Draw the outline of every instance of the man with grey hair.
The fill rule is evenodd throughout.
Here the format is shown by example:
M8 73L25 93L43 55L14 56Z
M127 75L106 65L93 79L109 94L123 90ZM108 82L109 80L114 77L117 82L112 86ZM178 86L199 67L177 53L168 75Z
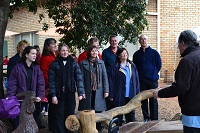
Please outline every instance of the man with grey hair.
M115 64L116 56L117 51L119 47L118 44L118 39L116 35L111 35L113 36L110 36L109 40L110 46L104 50L103 50L102 54L102 58L105 64L106 69L108 77L109 77L110 73L110 70L112 66L113 65ZM108 108L108 110L113 108L112 101L111 102L109 98L106 98L107 110Z
M134 53L133 57L133 61L135 64L137 68L139 77L140 85L140 91L143 91L156 88L158 87L158 82L159 76L158 74L161 68L162 62L161 64L161 59L159 54L156 50L151 48L147 43L148 43L148 39L146 35L142 34L139 38L139 42L141 45L140 49ZM157 99L151 98L142 101L142 110L145 123L146 122L148 122L150 120L158 120L158 104ZM149 111L150 109L150 113Z
M197 41L197 37L195 33L193 31L189 30L184 30L186 31L181 32L178 41L178 45L182 59L180 61L175 73L175 82L173 82L171 86L163 89L157 89L157 90L153 92L154 98L159 98L157 97L164 98L174 97L178 96L179 104L181 108L182 116L182 120L184 133L200 133L200 103L199 105L200 97L200 81L199 83L200 75L200 51L199 44Z

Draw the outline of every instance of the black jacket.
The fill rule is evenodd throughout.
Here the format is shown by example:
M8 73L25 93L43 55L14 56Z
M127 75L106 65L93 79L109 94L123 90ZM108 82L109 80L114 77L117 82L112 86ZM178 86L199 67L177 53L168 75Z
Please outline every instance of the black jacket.
M58 57L54 60L50 66L48 73L48 77L50 93L51 93L52 97L55 96L59 97L61 95L65 92L70 92L68 91L75 92L77 87L78 95L79 96L85 94L83 82L81 71L79 66L77 62L70 56L67 57L67 62L66 66L63 65L63 60L59 57ZM71 66L69 65L67 64L71 64ZM65 67L66 67L65 71L64 68ZM64 90L63 88L64 86Z
M183 57L180 61L176 71L175 74L175 81L170 87L163 89L158 92L158 96L162 98L166 97L165 98L178 96L179 104L181 108L181 112L185 115L192 116L200 116L200 103L199 105L200 97L200 51L199 47L195 47L191 46L185 50L181 56Z
M15 54L14 56L9 59L9 62L7 68L7 77L8 79L10 75L12 70L19 60L20 58L19 53Z

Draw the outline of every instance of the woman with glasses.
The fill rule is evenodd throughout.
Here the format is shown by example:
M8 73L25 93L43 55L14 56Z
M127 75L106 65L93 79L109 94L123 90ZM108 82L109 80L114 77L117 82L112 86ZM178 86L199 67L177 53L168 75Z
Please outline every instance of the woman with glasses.
M124 48L119 48L116 54L116 60L115 65L112 66L110 71L111 73L109 77L110 87L110 93L109 98L112 102L112 106L115 107L117 107L122 106L126 104L136 95L140 92L140 90L139 79L137 70L135 64L128 59L128 51ZM131 111L130 113L126 114L125 113L126 123L135 121L135 111ZM119 124L121 127L123 119L123 115L118 115L120 116L117 116L119 120Z

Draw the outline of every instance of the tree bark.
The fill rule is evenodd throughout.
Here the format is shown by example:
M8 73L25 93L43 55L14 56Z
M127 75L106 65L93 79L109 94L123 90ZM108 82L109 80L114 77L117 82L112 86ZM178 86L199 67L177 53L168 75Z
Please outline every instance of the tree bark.
M100 113L93 114L94 111L83 111L79 112L79 114L80 118L76 117L69 116L66 120L67 121L68 119L68 123L65 124L69 126L65 126L70 130L72 129L68 128L68 127L72 127L70 125L72 120L78 122L77 125L79 124L79 120L80 120L82 128L83 128L82 133L95 133L93 126L96 130L96 122L102 122L106 124L108 126L110 121L114 118L112 117L118 116L116 115L126 114L137 108L141 106L141 101L149 98L153 97L153 93L154 89L151 90L148 90L141 92L132 99L126 105L119 107L114 108L110 110Z
M9 7L10 1L8 0L0 0L0 98L4 98L6 96L4 96L3 81L2 83L3 79L3 50L4 38L7 25L8 21L9 13Z

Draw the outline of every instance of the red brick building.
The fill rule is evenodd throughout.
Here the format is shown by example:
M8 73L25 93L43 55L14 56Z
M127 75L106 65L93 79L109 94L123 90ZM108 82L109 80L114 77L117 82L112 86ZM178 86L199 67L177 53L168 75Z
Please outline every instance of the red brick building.
M200 9L200 0L147 0L147 18L149 22L149 28L142 33L147 35L149 39L149 45L156 49L160 52L163 64L160 74L161 78L168 82L169 81L173 81L174 71L175 70L180 58L179 52L175 46L176 40L180 32L187 29L193 30L196 28L200 27L199 13ZM5 46L4 53L10 57L14 55L16 50L16 44L22 39L26 39L33 45L37 44L42 48L44 41L47 37L53 37L58 39L62 36L49 32L52 34L38 34L38 31L42 31L42 23L45 22L50 24L50 28L54 28L53 20L46 18L40 23L38 23L40 13L46 14L44 10L38 8L38 12L35 14L33 14L22 9L20 11L16 11L13 15L13 19L9 19L7 30L10 31L17 32L18 34L11 36L5 36ZM129 51L130 55L131 55L136 51L139 46L137 48Z

